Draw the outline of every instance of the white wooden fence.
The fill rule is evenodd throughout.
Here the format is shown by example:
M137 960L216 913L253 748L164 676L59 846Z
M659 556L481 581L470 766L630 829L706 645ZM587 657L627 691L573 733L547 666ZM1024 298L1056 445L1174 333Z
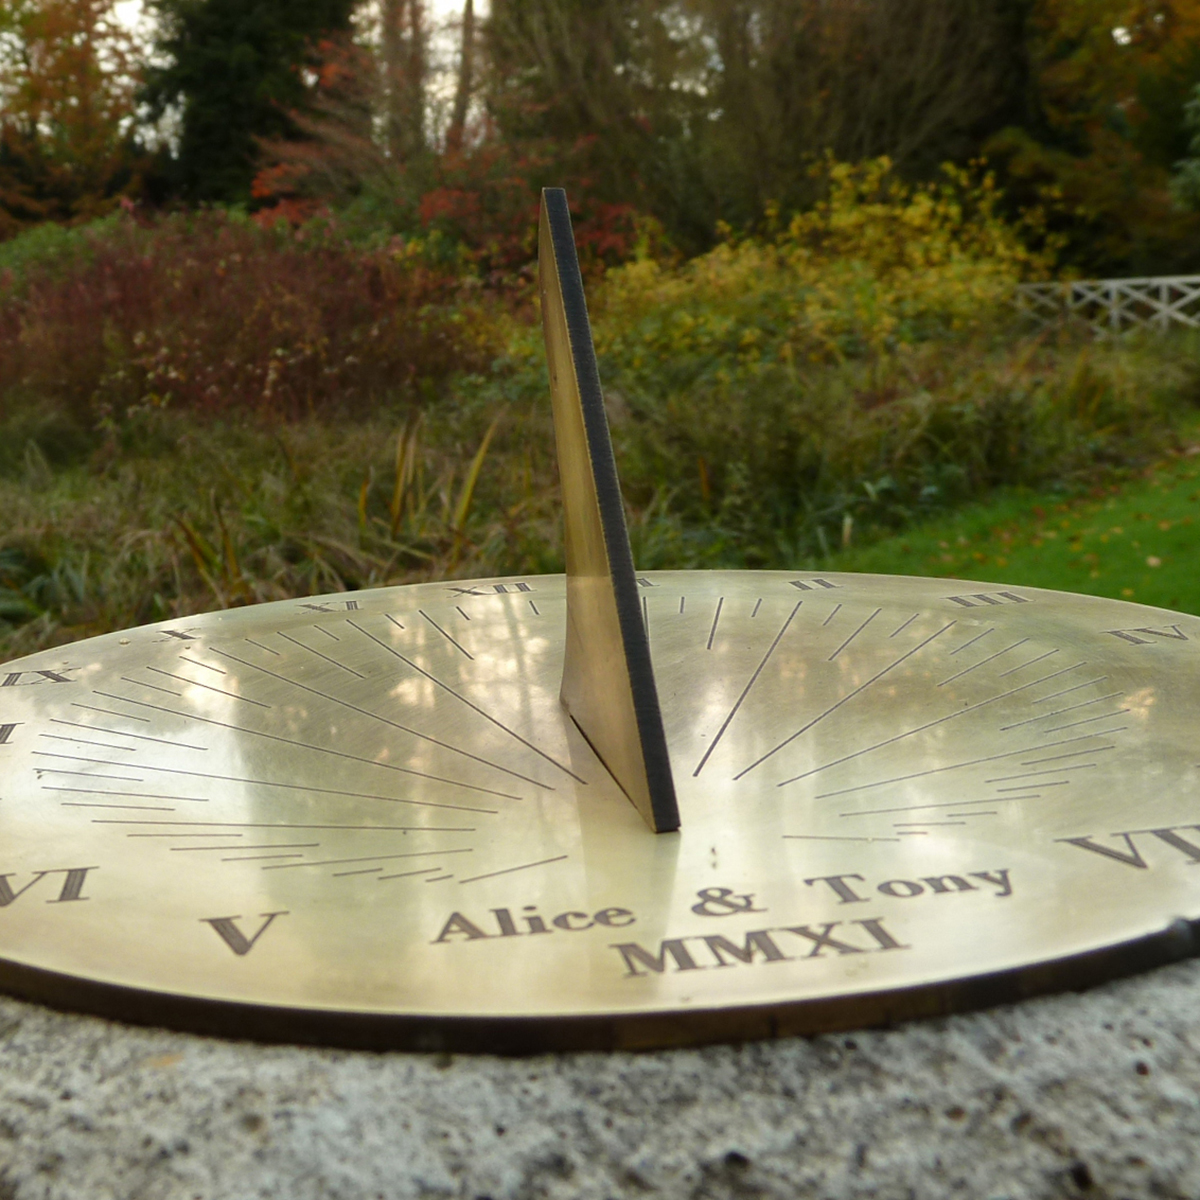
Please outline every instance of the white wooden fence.
M1200 329L1200 275L1192 275L1024 284L1017 288L1016 304L1043 327L1064 320L1083 321L1099 335L1107 336L1142 327L1164 330L1176 325Z

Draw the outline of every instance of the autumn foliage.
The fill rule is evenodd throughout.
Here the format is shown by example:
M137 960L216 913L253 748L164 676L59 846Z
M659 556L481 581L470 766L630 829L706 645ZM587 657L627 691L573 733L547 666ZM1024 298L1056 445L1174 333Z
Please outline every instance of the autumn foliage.
M161 407L209 413L269 413L287 416L368 410L379 402L413 400L435 381L482 361L486 353L460 300L458 280L425 266L398 244L367 253L331 242L315 246L218 213L137 223L130 217L92 240L67 272L48 268L33 272L0 306L0 395L38 397L90 427L98 420L118 422L139 409Z

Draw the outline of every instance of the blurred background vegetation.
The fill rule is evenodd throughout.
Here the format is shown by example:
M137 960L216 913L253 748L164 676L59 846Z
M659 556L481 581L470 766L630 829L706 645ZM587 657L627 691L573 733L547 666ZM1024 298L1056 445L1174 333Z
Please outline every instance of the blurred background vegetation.
M128 0L0 0L0 659L103 630L220 606L387 583L561 569L557 486L532 265L539 188L563 184L571 199L639 567L849 567L1015 578L1200 609L1188 565L1200 344L1183 334L1100 340L1074 327L1031 330L1012 303L1017 283L1054 277L1200 273L1200 0L495 0L437 9L415 0L152 0L139 17Z

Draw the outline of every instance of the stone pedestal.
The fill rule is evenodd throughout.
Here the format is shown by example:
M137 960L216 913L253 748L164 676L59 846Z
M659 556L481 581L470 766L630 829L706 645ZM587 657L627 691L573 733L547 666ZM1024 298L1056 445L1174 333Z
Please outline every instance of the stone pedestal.
M1200 1196L1200 962L1189 962L1091 991L894 1029L697 1050L609 1056L587 1054L518 1060L350 1052L229 1042L119 1025L0 999L0 1200L367 1200L418 1197L601 1200L619 1197L724 1197L1018 1200L1079 1196L1112 1198Z

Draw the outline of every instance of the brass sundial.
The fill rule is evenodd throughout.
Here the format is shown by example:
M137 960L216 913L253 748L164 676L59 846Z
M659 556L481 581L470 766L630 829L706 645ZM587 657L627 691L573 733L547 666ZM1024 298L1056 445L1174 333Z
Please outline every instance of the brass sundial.
M1072 987L1191 953L1200 905L1200 619L1128 603L978 582L806 572L634 572L564 196L554 190L545 194L539 255L567 534L568 574L380 589L262 605L131 629L30 656L0 668L0 986L20 996L120 1017L258 1037L400 1047L498 1050L665 1045L846 1027L1004 1000L1055 987Z

